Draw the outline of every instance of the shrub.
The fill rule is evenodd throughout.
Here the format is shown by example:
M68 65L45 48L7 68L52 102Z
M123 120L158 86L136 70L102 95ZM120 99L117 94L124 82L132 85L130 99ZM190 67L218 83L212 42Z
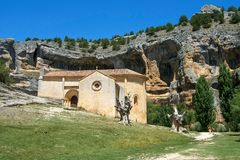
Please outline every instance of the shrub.
M92 53L96 50L91 48L89 50L88 48L88 53Z
M40 40L38 39L40 38L34 38L31 40L36 41Z
M234 13L231 18L230 23L235 24L239 23L240 21L240 13Z
M210 125L214 130L216 132L227 132L228 130L228 128L223 124L219 124L215 122Z
M141 35L144 31L145 30L141 30L137 32L137 35Z
M200 22L203 28L210 28L211 27L212 19L210 14L203 14L202 13Z
M98 39L91 41L95 44L100 45L101 41L101 39Z
M227 132L229 130L225 127L226 126L222 124L218 124L216 129L214 130L217 132Z
M54 40L54 42L58 44L59 47L63 46L62 45L62 39L58 37L55 37Z
M212 12L211 17L215 22L219 22L220 24L224 23L224 12L222 11L217 10L213 10L213 14Z
M214 107L214 100L212 91L211 91L207 81L206 80L202 75L198 80L195 88L196 92L194 96L193 103L195 108L196 114L196 120L201 123L202 129L207 130L208 125L212 123L215 119L215 116L213 111Z
M120 46L118 44L114 44L112 47L113 52L114 51L116 51L120 50Z
M155 34L155 28L153 27L149 27L148 29L147 27L145 31L147 35L152 36Z
M110 43L108 39L102 39L101 41L101 45L103 49L106 49L109 45Z
M99 47L98 46L97 44L93 44L91 47L91 49L95 50Z
M166 32L172 31L174 28L174 27L171 23L167 23L166 26Z
M230 12L230 11L235 12L239 11L238 10L235 6L230 6L227 11Z
M178 104L177 107L179 113L182 114L184 111L185 113L183 117L183 126L187 128L196 122L195 111L193 109L189 109L185 104Z
M195 15L191 17L190 23L193 27L193 29L191 30L195 31L199 30L201 28L201 24L200 20L197 15Z
M88 50L84 48L80 50L82 51L80 52L86 53Z
M184 16L184 15L180 17L178 25L186 26L188 22L188 20L187 16Z
M169 118L168 118L167 114L171 114L173 112L172 107L168 106L162 106L151 103L153 102L148 102L147 107L147 120L148 124L151 124L158 125L171 127L171 123Z
M191 124L190 130L193 131L198 131L198 132L202 131L202 126L200 122L198 122L194 123L192 126Z
M84 38L81 38L76 40L78 42L79 48L88 48L89 46L88 40Z
M125 45L126 41L127 40L123 37L119 37L121 36L117 37L111 41L111 45Z
M192 16L190 22L193 27L193 31L199 30L201 27L202 26L203 28L207 28L211 27L212 19L212 14L194 14L196 15ZM217 19L216 16L215 19Z
M7 84L8 84L12 82L12 78L10 76L10 72L9 68L7 68L3 60L0 59L0 82Z
M68 49L75 50L75 39L71 38L70 38L67 36L65 36L64 40L65 44L65 48Z
M24 40L26 41L30 41L32 39L28 37Z

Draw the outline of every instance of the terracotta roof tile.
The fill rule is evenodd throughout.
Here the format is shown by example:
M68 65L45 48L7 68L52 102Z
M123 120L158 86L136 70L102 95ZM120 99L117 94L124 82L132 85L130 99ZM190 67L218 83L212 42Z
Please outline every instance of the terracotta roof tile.
M71 71L65 71L61 70L63 71L50 71L45 74L44 77L84 77L89 75L96 71L96 70L87 70ZM98 70L100 72L107 75L112 76L130 75L140 76L141 77L146 78L146 76L142 74L136 72L129 69L106 69L104 70Z

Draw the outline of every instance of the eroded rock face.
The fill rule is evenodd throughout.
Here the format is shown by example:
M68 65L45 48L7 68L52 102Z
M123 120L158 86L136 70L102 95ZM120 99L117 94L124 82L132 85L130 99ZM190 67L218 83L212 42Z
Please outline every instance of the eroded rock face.
M2 59L9 68L14 69L15 65L15 52L13 48L14 40L12 39L0 39L0 59Z
M85 53L80 50L74 51L60 48L53 42L49 43L40 41L33 41L14 43L14 40L0 40L0 56L5 58L10 66L14 64L19 70L24 69L33 69L38 70L42 65L46 65L52 68L71 70L88 69L95 69L97 65L99 69L128 68L138 72L144 74L149 78L146 84L146 88L148 93L148 97L158 102L167 101L170 95L171 85L177 81L177 90L180 96L180 102L183 102L191 106L194 93L194 89L198 79L202 75L208 79L214 89L217 89L217 82L215 80L219 73L218 65L222 63L227 64L230 69L237 70L240 66L240 28L239 24L234 25L225 23L227 24L214 24L210 29L203 29L193 32L190 26L182 27L178 27L174 30L170 32L162 31L155 33L155 36L148 36L144 33L135 39L130 41L129 45L123 45L119 51L112 51L111 47L106 49L98 48L92 53ZM16 64L14 61L16 58Z

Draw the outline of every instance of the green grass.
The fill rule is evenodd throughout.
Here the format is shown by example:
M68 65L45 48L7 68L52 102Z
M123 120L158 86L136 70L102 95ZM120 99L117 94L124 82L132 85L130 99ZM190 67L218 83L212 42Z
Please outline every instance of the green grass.
M127 159L129 156L137 159L138 156L151 154L151 155L163 153L167 152L171 152L185 148L191 144L191 139L176 133L170 132L167 128L136 124L128 127L117 123L112 119L102 117L85 115L66 112L60 114L62 115L48 118L44 118L45 115L37 112L27 112L20 107L19 109L10 109L9 112L0 114L0 159L15 160L26 160L39 159L44 160L55 159L59 160L74 159L112 159L116 160L121 159ZM24 106L27 108L31 108L39 109L39 106L33 105L35 106Z
M240 133L225 133L221 135L216 137L213 141L201 143L194 146L194 149L196 149L198 154L211 156L216 157L219 159L226 160L233 160L240 159ZM190 154L194 154L193 152Z

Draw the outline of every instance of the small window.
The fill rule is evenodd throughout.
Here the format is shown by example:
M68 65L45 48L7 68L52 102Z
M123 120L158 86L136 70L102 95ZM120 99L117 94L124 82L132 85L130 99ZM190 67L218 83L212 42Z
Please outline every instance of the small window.
M138 103L138 96L136 94L134 97L134 105L137 105Z
M97 91L101 90L102 86L100 81L94 81L92 85L92 89L95 91Z

